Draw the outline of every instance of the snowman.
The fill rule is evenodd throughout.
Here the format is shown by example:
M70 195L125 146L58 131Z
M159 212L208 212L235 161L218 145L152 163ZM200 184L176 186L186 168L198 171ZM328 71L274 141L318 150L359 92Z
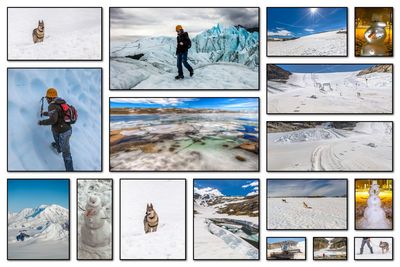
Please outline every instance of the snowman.
M105 211L102 205L101 197L94 195L88 196L87 202L83 216L84 220L84 223L81 227L81 239L82 243L90 247L94 248L98 248L110 245L111 239L111 227L110 223L106 220L106 216Z
M372 17L372 23L370 27L365 31L364 36L366 43L361 50L361 56L384 56L387 54L387 50L384 44L384 42L387 36L385 28L387 26L385 22L381 21L381 18L375 14Z
M379 186L376 181L373 181L371 186L369 190L369 197L367 201L367 207L365 208L363 217L360 222L361 228L366 229L391 229L391 222L386 218L386 214L381 205L381 200L379 196L380 190Z

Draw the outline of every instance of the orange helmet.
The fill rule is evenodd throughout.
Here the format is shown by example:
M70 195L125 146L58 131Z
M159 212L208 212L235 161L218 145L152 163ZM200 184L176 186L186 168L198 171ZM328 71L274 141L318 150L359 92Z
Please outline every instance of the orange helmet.
M176 31L179 31L183 29L184 28L180 25L176 25Z
M58 94L56 89L51 87L52 88L48 88L46 93L46 97L49 98L55 98L59 95Z

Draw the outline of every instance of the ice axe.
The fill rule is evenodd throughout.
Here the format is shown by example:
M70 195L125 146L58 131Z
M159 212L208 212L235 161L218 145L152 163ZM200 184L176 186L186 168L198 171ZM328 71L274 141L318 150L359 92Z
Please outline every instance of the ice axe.
M40 117L43 117L43 113L44 99L46 97L42 97L40 101L41 102L40 113Z

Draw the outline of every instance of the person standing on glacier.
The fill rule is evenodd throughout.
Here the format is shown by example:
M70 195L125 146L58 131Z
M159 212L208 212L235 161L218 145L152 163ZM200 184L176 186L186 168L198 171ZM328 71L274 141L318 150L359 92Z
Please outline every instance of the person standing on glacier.
M191 41L187 32L184 31L182 26L177 24L176 28L177 36L177 50L176 48L177 61L178 75L174 78L177 79L184 79L182 63L189 72L191 77L192 77L194 73L192 68L187 61L188 51L190 49L191 45Z

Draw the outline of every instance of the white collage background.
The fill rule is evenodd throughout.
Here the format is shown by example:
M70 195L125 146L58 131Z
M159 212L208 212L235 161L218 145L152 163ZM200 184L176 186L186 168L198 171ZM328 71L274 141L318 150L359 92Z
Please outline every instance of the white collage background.
M400 5L398 0L382 0L378 1L368 0L305 0L301 1L293 0L174 0L167 1L155 0L140 1L134 0L0 0L1 24L1 66L0 79L2 83L1 97L2 101L1 110L3 125L0 133L1 149L0 214L6 215L7 178L71 178L70 208L71 212L71 260L56 262L47 261L15 262L7 261L6 242L7 221L5 217L0 221L1 237L0 261L3 266L21 266L27 264L31 266L51 266L55 264L62 266L76 264L90 266L111 264L120 266L130 264L145 266L163 265L168 266L229 266L248 264L260 266L265 264L274 266L285 265L289 262L278 262L266 261L266 237L283 236L307 236L307 261L292 262L300 267L323 264L340 266L358 264L369 266L380 264L395 266L400 250L398 246L399 226L397 211L398 198L396 198L398 165L396 161L399 155L394 135L394 171L387 173L360 173L354 172L304 173L267 173L266 168L266 121L296 120L300 121L315 120L335 120L352 121L363 120L394 121L395 134L399 120L396 106L399 101L397 91L397 71L399 44L396 39L394 41L394 57L384 58L354 58L354 7L377 6L394 7L394 38L396 38L399 25L398 14ZM113 6L136 7L144 6L149 7L260 7L260 91L255 91L159 91L109 91L109 62L108 58L109 48L109 9ZM260 171L245 173L180 172L154 173L115 173L109 172L109 149L108 145L109 119L108 106L110 97L204 97L259 97L261 101L260 118ZM7 117L7 67L103 67L103 171L99 173L7 173L7 131L6 127ZM394 63L394 115L266 115L266 63ZM187 178L187 261L147 261L125 262L119 260L119 178ZM194 178L260 178L260 204L261 208L260 227L260 260L247 262L239 261L193 261L192 182ZM90 7L103 7L103 61L85 62L65 62L61 61L47 62L7 62L7 7L18 7L16 6L31 7L83 6ZM348 209L348 231L266 231L266 178L349 178L348 189L349 194ZM266 9L270 7L348 7L348 57L334 58L317 57L313 58L270 58L266 56ZM113 262L105 261L76 261L76 182L76 178L114 178L114 258ZM354 230L354 182L355 178L394 178L394 230L372 232L358 231ZM394 236L394 261L376 262L356 262L353 258L353 236ZM348 261L318 262L312 260L312 239L315 235L329 237L348 236Z

